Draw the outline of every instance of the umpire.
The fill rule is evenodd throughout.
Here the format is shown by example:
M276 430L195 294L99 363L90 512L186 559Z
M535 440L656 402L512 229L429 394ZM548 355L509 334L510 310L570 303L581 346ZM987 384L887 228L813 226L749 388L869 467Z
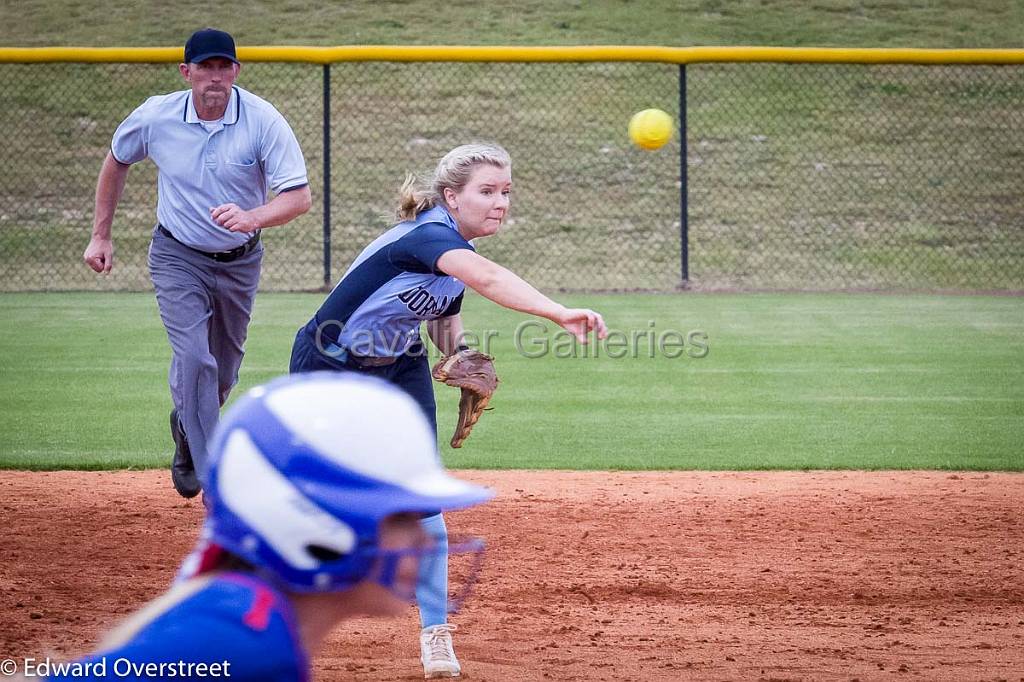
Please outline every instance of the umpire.
M209 27L193 34L186 43L179 70L190 89L149 98L117 127L97 182L92 238L82 257L95 272L109 273L113 266L112 221L131 165L150 157L159 169L157 215L148 261L160 313L173 352L168 379L174 406L170 419L175 451L171 469L174 488L186 499L198 495L206 475L207 441L218 421L219 411L237 380L263 253L259 230L284 224L310 209L311 199L304 160L297 139L285 119L271 104L234 84L240 69L232 36ZM268 189L275 195L267 202Z

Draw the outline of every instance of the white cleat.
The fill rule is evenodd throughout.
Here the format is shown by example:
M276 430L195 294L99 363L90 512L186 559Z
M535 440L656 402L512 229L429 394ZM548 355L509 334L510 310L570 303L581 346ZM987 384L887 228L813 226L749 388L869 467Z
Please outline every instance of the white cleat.
M424 679L460 677L461 667L454 653L451 632L455 630L456 626L448 624L442 624L425 628L421 632L420 638L421 652L421 659L424 669Z

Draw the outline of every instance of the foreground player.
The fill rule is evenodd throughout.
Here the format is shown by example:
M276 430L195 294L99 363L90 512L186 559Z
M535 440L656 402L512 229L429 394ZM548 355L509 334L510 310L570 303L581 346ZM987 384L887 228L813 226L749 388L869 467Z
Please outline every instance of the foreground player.
M495 144L469 144L452 149L439 161L429 186L418 190L410 177L402 188L397 215L401 221L364 249L307 325L297 333L289 367L292 373L325 370L376 375L402 388L417 401L436 431L436 406L428 361L420 340L420 323L427 320L430 339L446 357L465 349L460 311L466 285L504 307L546 318L571 331L584 344L591 330L601 339L608 333L601 315L589 309L570 309L548 298L511 271L477 254L470 240L497 234L509 209L511 189L511 160L507 151ZM430 595L447 595L447 560L423 563L417 598L421 619L421 657L426 677L458 677L461 669L453 649L445 599L433 600ZM443 547L448 533L441 514L422 519L426 531Z
M107 679L205 679L218 676L248 682L287 682L310 679L310 655L316 653L326 635L340 621L354 615L395 615L414 599L419 562L441 551L424 535L419 516L475 505L491 497L489 490L450 477L437 462L435 435L417 405L403 393L376 379L318 373L277 381L253 390L226 413L212 440L209 484L205 489L208 511L200 545L184 563L177 586L133 615L104 640L97 653L80 660L54 680Z

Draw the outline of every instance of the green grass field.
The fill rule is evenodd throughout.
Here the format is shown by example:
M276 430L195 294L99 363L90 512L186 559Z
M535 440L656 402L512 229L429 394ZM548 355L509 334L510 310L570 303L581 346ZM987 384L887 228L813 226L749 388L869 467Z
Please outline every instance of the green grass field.
M550 327L542 338L534 328L520 340L527 353L539 349L537 337L553 342L548 356L531 360L516 351L515 326L530 319L472 296L463 313L471 329L498 333L492 346L503 381L492 406L462 450L442 449L449 466L477 468L676 469L926 468L1024 471L1024 299L1011 297L964 297L792 294L788 295L577 296L567 301L601 309L612 328L625 332L704 331L709 351L706 357L647 357L646 339L639 338L637 358L608 358L607 347L571 358ZM0 468L92 468L165 467L170 455L166 421L170 400L165 381L169 351L151 294L4 294L0 305ZM320 303L318 295L264 293L258 297L239 391L285 372L294 331ZM456 408L455 390L438 387L441 442L451 434Z
M525 358L515 352L513 332L523 318L474 297L465 316L475 329L496 329L502 389L464 449L443 451L449 465L464 467L649 468L927 468L1024 470L1024 298L814 294L690 295L574 296L572 302L597 306L620 331L706 331L710 352L706 358ZM689 69L691 275L699 287L1021 289L1024 255L1019 226L1022 204L1021 69L1007 68L713 66ZM406 171L424 168L449 146L474 137L500 137L517 158L514 225L482 251L544 286L672 289L678 282L678 141L654 155L632 149L623 134L630 112L651 105L678 115L676 68L663 65L367 65L334 66L334 276L384 224L395 189ZM0 24L0 45L175 46L200 25L231 29L241 44L625 44L1011 48L1024 46L1024 3L998 0L913 2L882 0L676 0L518 1L512 5L404 0L309 4L260 0L239 7L196 2L26 0ZM169 351L151 294L0 294L0 466L35 468L162 467L169 461L167 369ZM79 261L88 236L96 172L117 121L147 96L181 87L172 65L3 65L10 163L0 170L0 289L149 289L143 254L154 215L155 171L148 163L133 171L114 226L120 261L111 279L96 279ZM269 98L287 115L304 147L318 206L281 233L269 233L264 288L299 289L320 285L320 71L316 66L247 64L239 83ZM261 293L238 392L284 371L294 331L318 305L319 295ZM439 389L442 442L454 423L455 391Z

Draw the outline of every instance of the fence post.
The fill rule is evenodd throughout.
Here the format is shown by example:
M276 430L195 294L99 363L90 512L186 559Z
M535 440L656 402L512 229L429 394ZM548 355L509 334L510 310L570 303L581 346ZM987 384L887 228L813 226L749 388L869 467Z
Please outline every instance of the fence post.
M329 289L332 283L331 268L331 164L330 119L331 97L330 90L330 64L324 64L323 69L323 211L323 286L325 290Z
M682 62L679 66L679 105L680 147L680 219L681 241L681 283L684 288L689 282L688 209L687 126L687 98L686 65Z

